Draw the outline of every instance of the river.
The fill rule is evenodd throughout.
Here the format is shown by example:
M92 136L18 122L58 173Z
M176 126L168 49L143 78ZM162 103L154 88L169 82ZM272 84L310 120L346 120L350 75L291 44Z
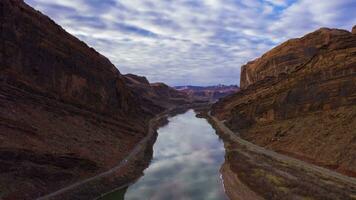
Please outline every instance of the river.
M104 196L101 200L173 200L177 199L194 200L223 200L227 198L224 192L223 183L219 170L224 162L224 158L225 152L223 143L215 133L215 131L205 119L197 118L194 110L190 110L185 113L169 118L169 123L158 129L158 138L153 148L154 152L152 160L149 167L144 171L144 175L135 183L126 189L113 192Z

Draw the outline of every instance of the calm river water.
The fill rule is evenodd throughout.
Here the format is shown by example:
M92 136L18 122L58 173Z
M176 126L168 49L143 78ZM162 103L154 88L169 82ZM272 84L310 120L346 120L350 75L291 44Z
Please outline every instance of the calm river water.
M225 194L221 177L219 170L224 161L224 156L225 152L223 143L215 133L215 131L205 119L197 118L193 110L190 110L184 114L178 115L169 119L169 123L158 130L158 137L154 147L154 152L153 159L149 167L144 171L144 175L134 184L125 190L117 191L107 195L101 200L176 200L222 200L227 199Z

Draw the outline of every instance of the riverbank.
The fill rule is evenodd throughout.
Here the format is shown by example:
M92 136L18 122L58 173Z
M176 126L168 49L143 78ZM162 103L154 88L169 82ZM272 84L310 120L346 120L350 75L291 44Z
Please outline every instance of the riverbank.
M198 108L207 105L205 104L189 104L185 105L179 106L166 110L149 121L148 129L148 133L123 160L120 161L119 164L107 171L90 178L78 182L63 188L57 191L44 196L37 200L48 200L46 199L54 200L59 199L63 200L80 199L92 199L100 197L101 195L120 188L124 188L135 182L142 174L143 170L147 168L152 158L152 147L156 140L157 136L156 130L167 123L167 117L176 115L182 113L191 108Z
M231 189L227 193L231 199L239 199L237 194L238 190L237 185L244 184L258 196L265 199L316 199L329 200L340 199L344 200L351 199L356 199L356 182L354 178L345 176L330 170L317 166L271 151L265 149L242 139L235 133L230 130L221 122L206 112L204 115L216 130L218 135L223 139L225 145L226 153L225 161L230 169L221 171L230 173L224 177L231 177L232 173L236 175L237 180L224 181L226 191Z
M204 119L196 117L196 113L191 109L183 113L169 118L169 123L158 129L158 136L153 148L153 158L148 168L144 170L144 175L137 181L126 189L113 191L99 200L139 199L140 200L153 199L157 200L182 199L189 199L220 200L227 199L223 187L222 181L219 170L224 161L225 151L223 142L219 139L211 125Z

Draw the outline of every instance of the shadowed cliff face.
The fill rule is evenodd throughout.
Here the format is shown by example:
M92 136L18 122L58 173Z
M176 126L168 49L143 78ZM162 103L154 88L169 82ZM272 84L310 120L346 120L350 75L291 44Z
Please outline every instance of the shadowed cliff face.
M82 179L92 176L112 167L120 162L146 134L146 123L150 116L147 112L158 113L141 101L138 95L127 86L125 79L109 60L79 40L68 33L50 19L30 7L20 0L0 0L1 43L0 71L0 199L32 199L56 190ZM147 107L148 111L144 112L142 107Z
M128 74L124 76L125 78L125 82L132 91L135 96L137 96L138 100L142 106L145 113L152 116L158 113L175 105L181 105L188 104L191 102L189 98L186 94L175 89L163 83L149 83L147 79L143 77L131 74Z
M356 34L343 30L322 28L301 38L290 40L273 49L254 61L242 67L241 82L242 90L234 95L220 101L213 106L213 113L221 119L225 119L230 127L241 132L243 137L260 145L269 147L282 152L341 171L348 174L355 175L356 169L356 161L354 156L356 152L356 146L355 142L356 132Z
M2 11L1 23L2 27L2 41L1 74L0 78L1 82L12 85L32 93L38 94L90 110L114 117L117 117L129 114L133 116L139 111L131 94L124 84L122 75L109 60L101 55L93 49L69 34L47 17L40 14L22 2L22 1L10 0L1 1Z

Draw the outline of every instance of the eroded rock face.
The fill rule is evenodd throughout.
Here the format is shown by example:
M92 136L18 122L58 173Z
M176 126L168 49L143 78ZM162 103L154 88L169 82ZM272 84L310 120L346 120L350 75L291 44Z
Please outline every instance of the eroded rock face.
M1 74L0 78L1 82L9 84L30 92L35 93L67 103L82 107L86 109L101 113L115 117L137 112L135 102L124 84L122 75L109 60L76 38L69 34L47 17L37 12L25 4L21 1L9 0L1 1L2 12L1 21L2 31L1 36L2 41Z
M355 172L356 161L353 156L356 152L355 142L356 133L354 127L356 127L355 113L356 105L356 36L350 32L343 30L322 28L301 38L290 40L273 49L254 61L242 67L241 82L242 90L234 95L224 99L214 105L213 113L222 119L226 119L230 127L241 132L244 137L261 145L270 147L293 155L308 160L351 174Z
M125 81L129 87L138 98L141 105L142 105L144 112L150 115L154 115L165 110L177 105L182 105L191 103L190 99L186 94L175 89L163 83L151 83L144 77L139 76L131 74L127 74L125 77Z
M146 122L150 116L144 112L138 98L125 82L124 78L109 60L64 30L50 19L27 5L21 0L0 0L1 43L0 62L0 164L1 172L0 181L1 199L32 199L59 189L69 184L94 175L113 167L130 152L133 148L146 134Z
M259 81L291 74L300 69L303 69L310 62L321 55L326 55L325 53L340 49L341 48L353 48L351 33L347 31L335 29L322 28L312 33L308 34L302 38L298 39L292 39L276 47L265 54L262 57L250 62L242 67L241 80L240 84L242 89L246 89L249 86ZM327 67L324 66L314 65L313 70L314 68Z

